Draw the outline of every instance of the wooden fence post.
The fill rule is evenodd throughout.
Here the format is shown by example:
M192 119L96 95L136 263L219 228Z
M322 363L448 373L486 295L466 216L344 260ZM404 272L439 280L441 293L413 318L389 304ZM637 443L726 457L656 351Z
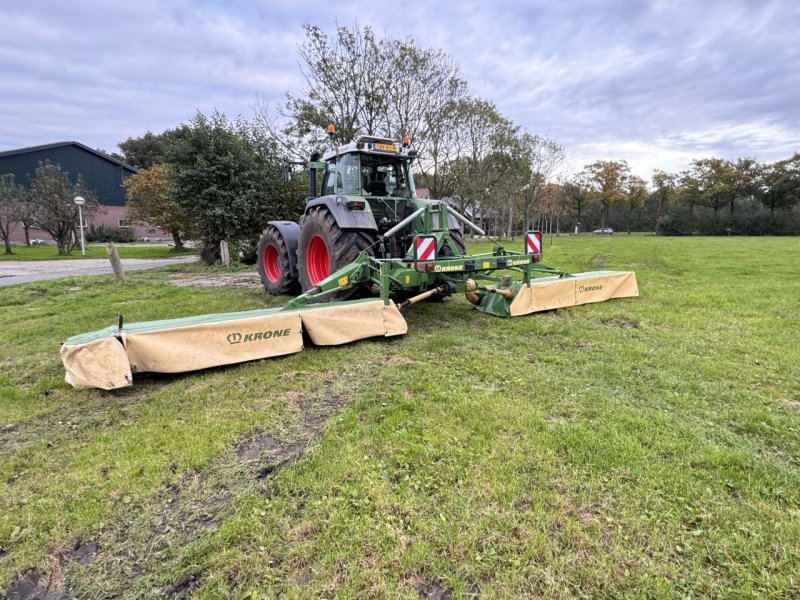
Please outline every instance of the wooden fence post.
M118 280L125 280L125 273L115 245L113 242L107 242L106 247L107 252L114 274Z

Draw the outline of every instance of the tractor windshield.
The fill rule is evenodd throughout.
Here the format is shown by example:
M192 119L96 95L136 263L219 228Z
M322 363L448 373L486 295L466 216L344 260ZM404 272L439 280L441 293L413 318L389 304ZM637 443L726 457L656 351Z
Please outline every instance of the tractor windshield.
M413 197L415 193L413 178L409 169L409 161L398 157L373 154L350 153L339 156L338 161L329 160L323 191L325 195L340 193L349 195L407 197Z

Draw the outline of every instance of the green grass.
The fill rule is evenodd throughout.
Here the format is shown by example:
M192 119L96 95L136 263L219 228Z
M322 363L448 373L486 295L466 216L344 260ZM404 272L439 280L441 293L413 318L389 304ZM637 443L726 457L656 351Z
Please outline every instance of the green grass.
M90 244L86 246L86 256L82 256L79 245L69 256L59 256L56 246L47 244L29 246L22 245L12 245L12 255L0 253L0 260L30 261L45 260L62 260L92 258L100 258L107 259L105 244ZM190 255L196 252L187 248L178 250L173 247L158 245L152 245L148 246L140 244L135 245L117 244L118 252L121 258L149 259L154 258L171 258L177 256Z
M547 239L544 262L567 270L634 269L642 296L507 320L480 315L461 297L407 309L409 333L401 339L362 342L338 348L312 348L288 357L179 376L144 377L122 392L74 391L64 384L57 344L68 336L111 324L120 311L128 322L279 304L255 289L183 288L166 285L170 272L135 273L121 286L105 276L0 288L0 587L33 568L57 587L67 580L80 597L167 594L189 590L198 597L488 597L798 597L800 590L800 270L796 238L664 238L615 236ZM74 549L92 539L100 551L83 564Z

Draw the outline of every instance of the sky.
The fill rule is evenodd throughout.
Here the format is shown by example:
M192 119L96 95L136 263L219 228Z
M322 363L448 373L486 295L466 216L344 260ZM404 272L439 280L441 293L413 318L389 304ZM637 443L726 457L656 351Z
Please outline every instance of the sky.
M111 152L124 139L171 128L190 119L198 110L209 114L215 108L232 116L250 117L259 98L273 107L305 89L298 65L297 48L304 38L303 25L312 23L332 33L337 25L371 26L380 36L414 36L420 45L444 49L460 66L473 94L494 102L502 114L529 132L548 136L566 147L568 170L577 170L590 161L627 159L633 172L648 179L655 167L674 172L688 167L691 159L713 156L732 159L746 155L768 163L800 152L800 1L769 1L533 1L527 2L444 0L386 2L258 0L227 1L147 0L123 3L95 0L27 0L0 3L0 151L72 139Z

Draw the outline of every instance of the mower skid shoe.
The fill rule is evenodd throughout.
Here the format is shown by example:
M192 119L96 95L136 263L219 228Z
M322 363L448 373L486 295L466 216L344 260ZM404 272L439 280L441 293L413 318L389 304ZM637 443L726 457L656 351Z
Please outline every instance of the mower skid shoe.
M114 327L72 337L61 346L61 355L66 371L66 381L75 388L91 387L109 390L132 385L134 373L179 373L296 353L303 349L303 331L307 332L312 343L320 346L340 345L371 337L386 337L406 334L407 324L394 303L386 305L379 298L358 301L316 306L294 310L270 309L208 315L178 319L127 324L122 331Z
M635 272L607 271L592 272L578 273L571 277L548 277L532 279L530 286L523 285L517 293L510 306L510 312L512 317L577 305L600 302L618 298L635 297L639 295Z

